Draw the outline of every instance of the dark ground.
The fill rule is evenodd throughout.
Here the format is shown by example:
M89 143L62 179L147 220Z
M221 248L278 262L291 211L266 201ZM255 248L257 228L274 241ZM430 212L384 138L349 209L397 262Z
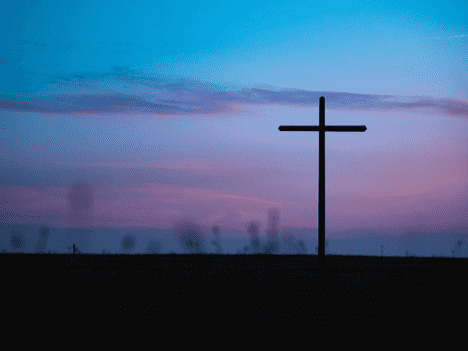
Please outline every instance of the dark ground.
M27 331L43 328L49 333L74 333L104 330L120 330L123 336L128 329L149 330L157 345L170 335L182 337L187 333L200 335L201 340L209 340L218 334L247 340L251 332L258 337L297 339L309 342L319 337L332 342L327 336L361 338L364 344L372 340L399 339L437 338L456 341L466 328L468 258L454 258L326 256L326 270L317 270L317 255L284 256L270 255L97 255L1 254L0 261L2 265L3 319L8 321L7 328Z

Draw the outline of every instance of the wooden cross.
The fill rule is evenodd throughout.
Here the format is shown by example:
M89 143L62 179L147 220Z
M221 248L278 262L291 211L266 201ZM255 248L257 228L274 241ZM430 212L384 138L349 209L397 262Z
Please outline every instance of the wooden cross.
M279 126L279 131L319 131L319 187L318 216L318 234L319 238L318 255L318 262L319 268L325 268L325 132L363 132L367 130L366 126L345 126L325 125L325 99L322 95L319 100L319 125L311 126Z

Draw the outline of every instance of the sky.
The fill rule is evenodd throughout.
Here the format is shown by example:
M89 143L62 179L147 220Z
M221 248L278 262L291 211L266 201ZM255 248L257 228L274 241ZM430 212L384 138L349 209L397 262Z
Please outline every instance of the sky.
M280 210L280 227L318 228L318 132L279 132L279 125L317 125L319 121L318 100L324 95L326 125L366 125L365 133L326 133L326 230L359 229L412 228L468 231L468 4L464 1L451 2L451 6L435 1L359 1L353 2L241 1L2 1L0 9L0 222L79 227L102 226L171 226L182 218L192 217L205 229L213 225L242 231L250 221L256 221L265 229L270 208ZM73 209L71 192L77 181L85 186L89 194L86 209Z

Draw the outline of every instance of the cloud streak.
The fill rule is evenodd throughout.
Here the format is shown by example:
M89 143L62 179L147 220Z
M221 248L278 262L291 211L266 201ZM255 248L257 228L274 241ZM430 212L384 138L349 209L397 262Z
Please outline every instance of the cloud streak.
M447 37L434 37L424 38L427 39L433 39L437 40L444 39L452 39L459 38L468 37L468 34L460 34L462 35L458 35Z
M468 117L468 100L444 99L429 97L411 97L388 95L357 94L344 92L310 91L293 89L259 88L230 88L217 84L204 83L196 80L183 78L179 79L161 76L151 77L134 70L116 67L113 72L106 74L86 74L55 77L49 81L52 85L43 92L36 94L12 94L0 93L0 110L16 112L31 112L51 114L93 115L117 118L121 115L155 114L159 117L173 117L190 115L227 113L237 111L239 105L261 105L318 106L319 96L327 96L327 109L351 111L373 110L378 111L409 111L417 109L426 109L453 117Z

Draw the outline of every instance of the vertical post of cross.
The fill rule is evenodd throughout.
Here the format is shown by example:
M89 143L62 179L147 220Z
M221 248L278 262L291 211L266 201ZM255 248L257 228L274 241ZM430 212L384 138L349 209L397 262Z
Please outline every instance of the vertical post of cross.
M319 125L311 126L279 126L279 131L319 131L319 188L318 221L318 232L319 236L318 255L318 266L325 269L325 132L364 132L368 129L364 125L358 126L343 126L325 125L325 99L322 95L319 100Z
M75 244L73 244L73 254L75 254Z
M318 193L319 197L318 220L319 235L318 266L323 269L325 265L325 99L322 95L319 100L319 128L320 126L319 135L319 184Z

